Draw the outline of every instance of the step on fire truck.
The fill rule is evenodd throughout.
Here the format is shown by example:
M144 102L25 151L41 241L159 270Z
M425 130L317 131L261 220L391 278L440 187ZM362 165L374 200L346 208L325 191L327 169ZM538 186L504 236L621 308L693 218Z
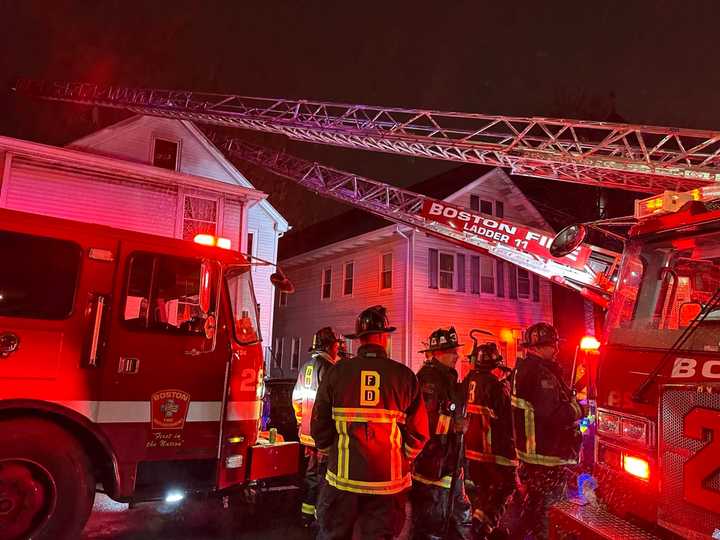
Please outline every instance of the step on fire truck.
M600 356L589 370L592 374L590 397L597 421L594 445L594 468L599 504L563 503L551 510L550 525L552 538L653 538L657 537L720 538L720 188L703 189L685 193L667 193L636 202L635 223L629 230L616 288L607 312L605 334ZM560 233L559 237L572 238L567 248L582 240L582 234ZM558 242L554 249L561 253L564 247Z
M363 177L253 145L236 138L217 138L216 143L232 157L258 164L317 193L471 249L487 252L577 291L603 308L608 307L606 339L595 385L597 402L596 470L605 507L563 505L552 513L554 535L562 537L639 538L652 536L651 528L707 538L720 528L720 462L719 323L717 317L720 213L713 192L720 181L720 133L701 130L536 117L516 117L287 99L277 99L85 83L20 80L16 92L44 99L123 109L130 112L279 134L298 140L385 153L505 167L520 175L647 193L680 192L702 188L684 195L673 193L642 201L636 212L639 221L630 229L619 277L616 254L578 243L553 258L549 232L535 231ZM643 529L632 524L632 520L644 521Z
M299 452L297 443L273 443L259 438L264 369L249 258L228 249L228 240L199 234L195 243L0 209L0 503L0 537L4 540L77 538L93 507L96 485L116 501L178 500L189 495L227 490L266 478L296 474ZM286 290L292 286L277 273L273 281Z

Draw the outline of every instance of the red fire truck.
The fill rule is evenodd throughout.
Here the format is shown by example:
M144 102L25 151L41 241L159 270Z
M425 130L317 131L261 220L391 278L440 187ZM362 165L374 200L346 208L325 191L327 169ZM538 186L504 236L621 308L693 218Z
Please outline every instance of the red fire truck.
M205 245L0 209L0 537L6 540L37 538L56 540L78 536L90 514L97 485L116 501L174 500L194 494L220 491L270 477L295 474L299 453L297 443L270 443L258 437L263 393L263 364L249 260L242 254L223 248L229 241L202 234L195 239ZM290 283L279 278L272 280L282 287Z
M596 426L593 475L597 481L597 503L582 505L566 502L551 510L551 535L555 538L720 538L720 194L717 189L665 194L636 202L636 224L630 228L614 294L606 316L605 334L595 372Z

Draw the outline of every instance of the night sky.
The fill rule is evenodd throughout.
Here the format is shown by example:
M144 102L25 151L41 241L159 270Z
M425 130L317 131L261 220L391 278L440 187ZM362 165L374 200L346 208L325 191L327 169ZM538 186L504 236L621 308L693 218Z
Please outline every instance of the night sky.
M19 99L7 90L17 76L65 80L81 80L139 86L194 89L250 95L288 97L516 115L559 116L603 120L616 113L629 122L720 130L720 107L716 106L720 75L718 68L720 2L665 0L506 2L475 1L411 2L386 0L381 2L259 1L195 1L45 0L0 0L0 134L61 145L122 117L116 112L102 112L98 126L87 108ZM408 185L457 165L274 140L299 155L399 185ZM299 205L287 205L288 194L296 193L253 167L240 166L248 177L271 195L271 200L297 226L341 210L336 203L314 202L300 212ZM564 185L556 183L538 183L548 197Z

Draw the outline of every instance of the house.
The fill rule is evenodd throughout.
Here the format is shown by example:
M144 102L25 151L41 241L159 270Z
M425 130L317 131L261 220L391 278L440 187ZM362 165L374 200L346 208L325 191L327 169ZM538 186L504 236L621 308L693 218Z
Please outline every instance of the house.
M471 352L470 329L477 328L491 331L504 355L512 366L524 328L538 321L552 322L552 291L548 281L506 262L367 214L360 210L354 210L286 237L281 242L281 264L297 289L293 295L279 294L273 341L272 375L292 376L302 362L315 330L328 324L345 333L352 332L356 316L364 308L376 304L387 306L391 324L397 327L389 346L392 357L417 370L424 356L419 353L433 330L440 326L454 325L465 344L465 353ZM553 230L503 170L472 165L460 167L414 186L412 190L493 216L501 217L539 229ZM350 351L358 345L348 341Z
M75 141L62 149L1 137L0 151L4 156L0 194L0 207L102 224L177 238L193 239L196 234L206 232L229 238L233 249L238 249L275 264L277 258L278 240L289 228L288 223L252 185L191 122L142 116L135 116ZM267 346L273 331L274 288L268 279L275 267L264 265L252 269L256 298L260 308L260 330Z

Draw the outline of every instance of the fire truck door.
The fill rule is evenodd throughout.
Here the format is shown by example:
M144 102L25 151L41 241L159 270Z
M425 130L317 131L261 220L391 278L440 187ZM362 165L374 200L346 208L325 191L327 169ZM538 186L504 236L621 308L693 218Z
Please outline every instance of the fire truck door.
M209 276L203 273L202 260L154 252L146 247L124 244L115 296L114 314L105 365L103 393L99 414L105 431L124 454L120 459L127 462L186 459L216 461L219 435L225 375L228 356L226 328L219 324L216 338L212 339L213 324L208 324L218 312L216 288L219 284L218 268ZM208 276L213 290L210 307L202 298L201 284Z

